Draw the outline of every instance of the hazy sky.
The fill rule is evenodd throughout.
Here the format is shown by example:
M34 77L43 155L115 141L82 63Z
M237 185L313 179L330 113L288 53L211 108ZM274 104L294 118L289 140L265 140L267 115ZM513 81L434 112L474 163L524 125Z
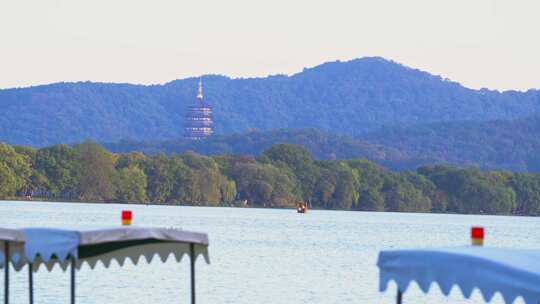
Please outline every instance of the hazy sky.
M190 0L0 0L0 88L34 85L62 81L83 81L124 82L150 84L209 73L240 77L265 76L269 74L292 74L327 61L344 60L367 56L380 56L454 80L472 88L517 89L540 88L540 0L350 0L264 0Z

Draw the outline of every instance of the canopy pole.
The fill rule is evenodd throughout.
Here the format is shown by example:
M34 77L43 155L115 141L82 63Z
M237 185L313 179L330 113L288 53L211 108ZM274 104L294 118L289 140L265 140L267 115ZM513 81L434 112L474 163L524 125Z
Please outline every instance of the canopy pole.
M402 304L402 293L398 288L396 302L398 304Z
M32 304L33 304L34 300L33 299L33 268L32 263L29 262L28 266L29 272L29 303Z
M9 242L5 240L4 244L4 248L5 254L4 253L5 258L4 263L4 273L5 277L4 282L4 302L5 304L9 304L9 268L10 254L9 250L10 250Z
M72 254L71 256L71 304L75 304L75 265L75 258Z
M194 245L192 242L190 245L190 255L191 281L191 304L195 304L196 303L195 298L195 256Z

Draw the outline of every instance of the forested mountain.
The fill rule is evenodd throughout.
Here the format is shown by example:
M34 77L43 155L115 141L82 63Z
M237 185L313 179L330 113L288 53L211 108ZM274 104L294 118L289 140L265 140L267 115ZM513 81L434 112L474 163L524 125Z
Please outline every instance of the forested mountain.
M519 119L511 121L497 120L485 122L479 122L463 121L436 123L419 125L399 126L384 128L362 136L364 140L378 146L383 146L394 151L399 151L404 155L417 159L422 163L449 163L463 165L473 165L488 169L494 168L518 171L540 172L540 117L533 117L525 119Z
M291 76L270 76L265 78L233 79L221 76L204 76L205 97L215 108L216 134L228 134L253 129L265 130L282 129L315 128L335 134L358 136L385 126L449 121L515 119L540 113L540 91L532 90L527 92L478 90L469 89L448 80L380 58L375 57L342 62L326 63ZM190 78L159 85L149 86L84 82L76 83L61 83L25 88L0 90L0 104L2 111L0 118L0 141L16 144L43 146L58 143L77 143L89 138L101 142L112 142L124 139L145 140L165 140L179 138L182 134L184 107L195 97L197 78Z
M206 155L234 154L258 156L266 149L277 143L287 143L303 145L316 160L348 159L362 157L394 170L413 170L422 165L433 164L448 164L478 166L484 169L502 169L516 171L540 172L540 116L510 121L499 120L483 122L444 122L427 124L386 127L363 135L358 138L332 134L314 129L292 130L252 131L224 136L217 136L201 141L194 141L182 139L166 141L124 141L106 144L107 148L115 152L141 151L150 154L163 153L167 154L182 153L189 150Z
M388 160L406 160L405 156L397 150L370 143L366 141L345 136L332 134L314 129L279 129L281 130L263 131L253 130L236 134L214 136L204 140L196 141L181 138L167 141L144 141L124 140L119 142L103 144L107 149L116 153L124 153L136 151L143 152L147 154L157 154L162 153L169 154L182 153L186 151L193 151L205 155L220 155L229 154L259 156L265 150L276 144L283 143L297 144L306 148L316 160L346 159L362 157L383 163Z

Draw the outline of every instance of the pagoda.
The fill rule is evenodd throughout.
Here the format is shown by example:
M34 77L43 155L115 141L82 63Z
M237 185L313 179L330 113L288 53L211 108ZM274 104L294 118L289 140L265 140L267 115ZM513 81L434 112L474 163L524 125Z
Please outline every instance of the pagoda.
M213 129L212 106L203 99L202 80L199 80L198 93L195 101L188 106L186 111L184 133L185 138L193 140L200 140L208 137L213 134Z

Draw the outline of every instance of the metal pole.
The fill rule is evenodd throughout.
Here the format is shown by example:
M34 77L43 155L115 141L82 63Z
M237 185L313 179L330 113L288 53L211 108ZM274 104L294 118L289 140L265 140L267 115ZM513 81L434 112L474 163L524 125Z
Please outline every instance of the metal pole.
M191 274L191 304L195 304L195 258L194 244L190 244L190 248Z
M10 257L9 246L9 242L5 240L4 244L4 248L5 254L4 253L5 258L4 265L4 273L5 277L4 288L5 289L4 294L4 302L5 304L9 304L9 263Z
M74 256L71 256L71 304L75 304L75 266L75 260Z
M32 304L33 304L33 267L31 262L29 261L28 267L29 271L29 303Z
M398 304L402 304L402 293L398 288L396 303Z

